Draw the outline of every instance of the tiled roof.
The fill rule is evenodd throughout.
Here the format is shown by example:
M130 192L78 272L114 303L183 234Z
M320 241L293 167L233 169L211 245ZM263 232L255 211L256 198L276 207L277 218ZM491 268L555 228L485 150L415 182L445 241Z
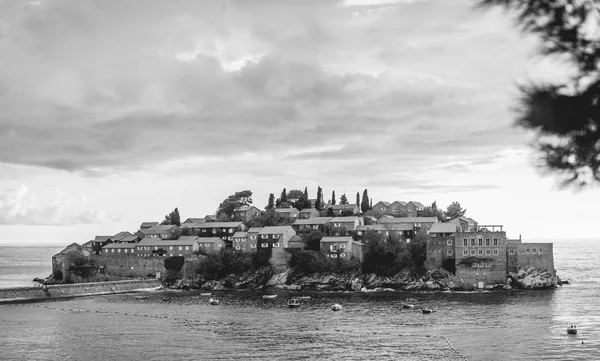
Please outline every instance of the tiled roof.
M249 233L256 233L260 232L260 229L261 231L263 227L252 227L246 232Z
M354 222L359 218L355 216L346 216L344 217L335 217L330 220L330 223L341 223L350 222Z
M282 234L288 232L292 229L291 226L268 226L263 228L257 233L260 234Z
M408 231L413 230L413 226L412 225L394 224L376 224L374 225L365 225L359 226L357 227L357 231L366 231L370 230L375 231Z
M103 249L134 249L136 245L137 244L127 243L112 243L103 247Z
M328 217L317 217L313 218L305 219L299 219L297 220L292 224L297 225L323 225L327 223L334 218Z
M206 223L206 219L204 218L188 218L182 223Z
M411 217L389 218L385 218L383 217L378 220L378 223L384 224L387 223L434 223L438 222L437 217Z
M178 227L174 225L156 225L152 227L147 229L143 229L139 230L145 235L152 234L160 234L167 231Z
M112 237L114 236L95 236L94 242L104 242L108 240L112 240Z
M220 238L216 237L199 237L198 240L199 243L211 243L222 242L224 241Z
M131 236L127 236L122 238L118 240L118 242L125 243L132 243L136 242L139 238L138 236L132 235Z
M359 225L356 230L359 231L370 231L368 230L376 231L380 231L387 230L386 226L382 224L375 224L373 225Z
M147 228L157 225L159 225L159 222L143 222L140 226L140 228Z
M353 240L354 239L350 236L341 236L339 237L324 237L319 241L322 243L343 243L352 242Z
M394 202L388 205L388 206L392 205L396 203L401 205L402 206L406 206L407 202L401 201L394 201Z
M114 240L120 240L124 238L125 237L133 236L133 234L127 231L122 231L114 235L111 239Z
M275 212L280 213L289 213L294 211L298 212L299 211L295 208L277 208L276 207Z
M319 211L314 208L305 208L301 210L300 209L300 213L316 212L318 213Z
M425 207L422 203L414 201L412 201L408 202L418 207L424 208Z
M247 211L253 208L257 209L257 210L259 209L254 206L250 205L243 205L238 207L233 211Z
M138 243L134 245L139 246L157 246L161 245L162 239L158 238L144 238Z
M335 210L353 210L359 207L355 204L335 204L337 205L332 205L328 207L331 208Z
M248 232L243 232L240 231L236 232L233 236L233 238L246 238L248 236Z
M182 236L175 240L163 240L160 244L167 245L194 245L198 240L199 242L200 238L196 236Z
M377 202L374 206L374 207L378 205L377 204L381 203L385 205L386 207L390 205L390 202L381 201Z
M196 228L235 228L241 225L243 223L241 222L209 222L202 224L198 224Z
M81 245L83 247L92 247L92 243L95 242L91 240L87 242L86 242Z
M454 233L456 232L457 224L455 223L434 223L429 231L429 233Z

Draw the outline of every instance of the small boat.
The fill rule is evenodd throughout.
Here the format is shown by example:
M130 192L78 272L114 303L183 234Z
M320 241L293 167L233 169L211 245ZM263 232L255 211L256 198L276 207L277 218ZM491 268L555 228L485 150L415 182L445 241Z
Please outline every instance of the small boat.
M577 326L575 325L571 325L567 327L567 333L570 334L577 334Z
M299 299L290 299L289 301L288 299L287 306L289 308L295 308L300 307L301 304Z
M415 306L414 304L404 303L402 303L403 308L408 309L414 308Z
M436 310L435 309L431 309L426 307L421 309L423 314L428 314L436 312Z
M134 297L137 299L148 299L148 296L140 295Z
M202 293L199 295L204 296L212 296L212 293Z
M331 306L331 310L336 311L340 311L342 308L343 307L339 304L335 304Z
M309 299L312 297L310 296L299 296L295 298L299 299Z
M263 295L262 298L265 299L273 299L277 298L277 297L276 293L275 295Z
M219 305L219 300L215 298L210 298L209 303L212 305Z

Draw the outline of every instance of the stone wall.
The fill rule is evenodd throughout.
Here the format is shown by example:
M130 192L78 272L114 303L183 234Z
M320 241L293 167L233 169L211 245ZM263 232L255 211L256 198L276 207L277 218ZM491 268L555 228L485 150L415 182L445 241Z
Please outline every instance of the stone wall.
M517 258L518 268L535 268L539 270L545 270L555 275L555 271L553 257L553 243L520 243L517 248ZM537 250L534 254L533 250Z
M93 265L99 267L104 267L104 274L115 277L144 277L156 275L160 273L161 276L166 274L166 270L164 266L164 261L165 257L154 256L142 257L135 255L114 255L112 254L107 256L103 255L94 255L91 260ZM205 256L199 256L192 255L185 258L185 262L182 271L184 278L193 278L196 270L201 260Z
M455 240L455 236L437 237L428 236L426 239L426 259L425 266L430 269L442 268L443 262L447 258L455 258L454 252L455 246L454 247ZM450 244L447 243L450 241Z
M137 291L147 289L152 289L162 286L161 280L153 279L149 280L135 280L89 283L51 285L44 287L27 287L0 289L0 303L11 303L33 301L38 301L54 299L106 294L123 293Z
M490 284L495 284L506 283L507 270L506 247L506 233L502 231L483 231L479 232L457 232L455 242L456 276L462 278L465 282L473 285L476 287L486 287ZM468 239L468 245L464 246L463 239ZM475 246L470 245L473 238L475 241ZM478 245L480 237L482 240L482 246ZM486 246L488 238L490 241L490 245ZM494 245L494 239L498 241Z

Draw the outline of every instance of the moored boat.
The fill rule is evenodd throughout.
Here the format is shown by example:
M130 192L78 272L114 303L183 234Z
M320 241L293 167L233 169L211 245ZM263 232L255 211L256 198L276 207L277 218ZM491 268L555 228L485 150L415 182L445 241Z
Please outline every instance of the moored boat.
M422 310L423 315L424 314L428 314L436 312L436 310L434 309L432 309L426 307L422 308Z
M567 333L570 334L577 334L577 326L575 325L571 325L567 327Z
M336 311L340 311L342 308L343 307L339 304L335 304L331 306L331 310Z
M415 306L414 304L404 303L402 303L403 308L408 309L414 308Z
M290 299L289 301L288 299L287 306L289 308L295 308L300 307L301 304L299 299Z
M273 295L263 295L262 298L265 299L273 299L277 298L277 295L275 294L271 294Z
M210 298L209 303L212 305L219 305L219 300L215 298Z

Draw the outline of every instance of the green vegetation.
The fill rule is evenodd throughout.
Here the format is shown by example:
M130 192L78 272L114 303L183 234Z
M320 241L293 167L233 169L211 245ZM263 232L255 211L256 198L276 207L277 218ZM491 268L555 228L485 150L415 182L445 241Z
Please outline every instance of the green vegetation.
M197 274L201 274L205 279L220 279L232 273L242 273L253 269L257 269L268 265L271 254L270 250L261 250L252 254L230 249L223 249L218 253L210 253L206 255L205 261L200 264L196 271Z
M363 213L366 213L370 208L370 204L368 194L368 192L366 188L363 192L362 201L360 205L360 208Z
M161 222L161 225L172 225L181 226L180 215L177 207L176 209L175 207L174 211L170 212L169 214L165 215L165 219Z
M374 273L381 276L392 276L404 270L416 270L422 268L425 260L426 255L425 244L424 240L414 239L409 243L394 237L386 237L374 231L367 231L364 236L363 241L367 246L362 267L363 273Z
M339 273L354 272L360 272L361 268L360 262L354 258L350 258L348 261L340 258L334 259L328 258L320 252L316 251L301 251L293 254L289 265L297 272L305 274L309 274L317 272L335 272Z
M250 205L253 203L252 198L252 191L248 190L243 190L229 196L221 203L216 211L216 215L221 219L225 221L232 219L234 210L240 206L245 205Z

